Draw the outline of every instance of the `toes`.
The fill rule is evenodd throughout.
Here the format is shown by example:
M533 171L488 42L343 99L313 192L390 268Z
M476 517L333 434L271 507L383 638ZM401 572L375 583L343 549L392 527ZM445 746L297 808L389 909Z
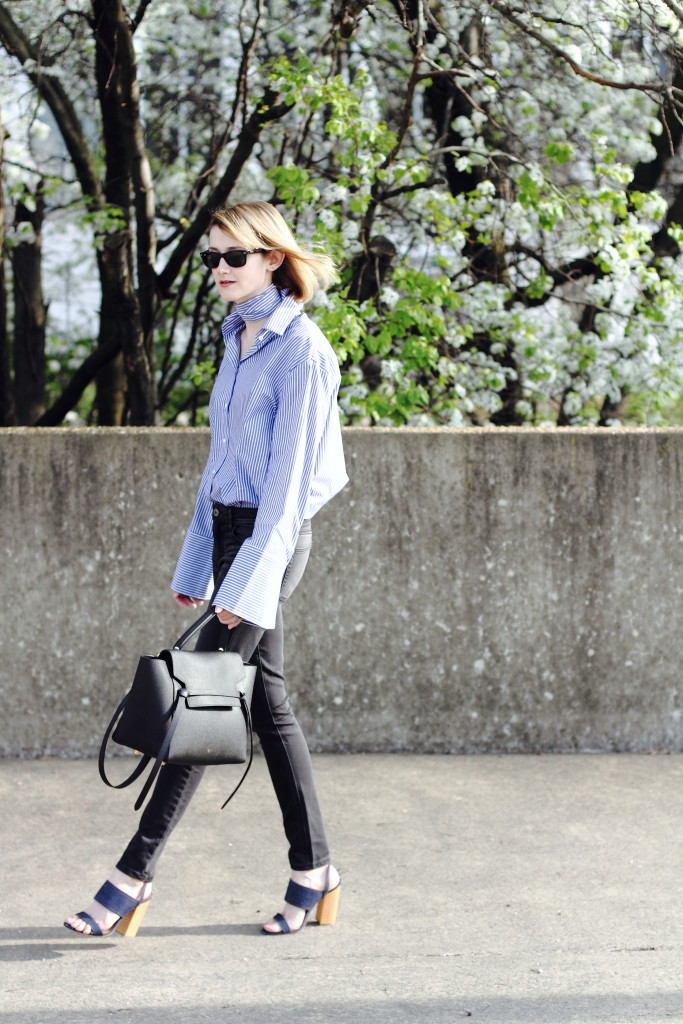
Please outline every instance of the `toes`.
M263 926L263 930L269 933L273 934L277 934L283 931L281 924L275 919L271 919Z
M66 919L65 924L78 933L87 935L91 933L92 930L88 924L81 918L73 916Z

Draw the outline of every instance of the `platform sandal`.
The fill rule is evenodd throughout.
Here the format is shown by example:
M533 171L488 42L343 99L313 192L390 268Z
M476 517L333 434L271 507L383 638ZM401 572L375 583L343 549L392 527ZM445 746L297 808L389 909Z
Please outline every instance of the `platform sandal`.
M330 925L335 923L336 919L340 895L341 878L337 876L336 884L330 888L332 866L328 870L325 889L321 891L309 888L290 880L285 896L285 902L305 911L304 919L298 928L291 928L283 914L278 913L274 915L273 921L279 923L280 931L272 931L262 928L263 934L272 935L293 934L303 929L307 923L312 910L316 907L316 919L319 925Z
M126 937L134 937L137 933L151 898L151 883L147 883L142 890L141 898L137 900L123 892L107 880L95 895L95 900L109 911L118 915L118 920L104 932L94 919L85 910L74 915L86 922L91 928L91 932L83 932L64 921L65 927L85 937L90 936L105 937L111 935L115 931Z

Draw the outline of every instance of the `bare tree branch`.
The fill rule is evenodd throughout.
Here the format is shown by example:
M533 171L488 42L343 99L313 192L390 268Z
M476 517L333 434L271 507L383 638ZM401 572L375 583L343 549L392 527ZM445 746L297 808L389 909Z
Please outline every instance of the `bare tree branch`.
M195 216L194 220L181 237L173 251L163 271L159 274L158 283L162 294L168 294L186 259L193 252L202 236L207 231L210 221L211 211L225 202L258 141L265 124L283 117L292 108L292 104L283 103L277 104L278 92L268 89L261 102L257 102L240 135L227 167L221 178Z
M212 140L204 165L195 178L185 205L185 215L190 219L199 203L199 198L215 169L218 160L233 133L238 111L241 106L245 112L249 92L247 86L249 65L257 41L258 31L263 12L263 0L258 0L257 11L250 35L245 38L242 32L242 21L240 15L240 36L242 43L242 54L236 78L236 86L231 111L219 136ZM162 247L169 244L168 239Z
M40 55L10 14L6 3L0 3L0 42L10 54L18 59L43 100L49 107L59 127L84 195L90 200L91 206L100 207L104 204L102 189L82 126L71 101L58 78L42 73Z
M676 16L683 24L683 8L673 0L661 0Z
M189 338L184 352L178 363L161 392L158 405L162 407L175 386L182 378L194 354L201 325L201 321L205 308L205 302L213 288L213 280L208 273L204 278L198 292L193 312L192 325Z
M396 188L383 193L380 198L379 202L385 202L400 195L417 191L421 189L429 188L444 183L444 179L439 176L433 176L421 182L413 183Z
M61 423L68 412L75 406L88 385L92 382L100 369L117 356L121 348L120 339L110 341L108 345L99 347L90 354L76 371L58 399L54 402L36 422L34 426L55 426Z
M578 75L597 84L607 87L627 91L634 90L652 94L661 94L666 92L667 86L663 83L640 83L633 81L621 82L604 78L594 74L581 66L569 56L567 52L549 40L545 36L518 17L515 10L496 0L488 0L491 6L495 9L507 20L514 24L527 35L535 39L549 52L563 61Z
M141 0L135 15L130 23L130 30L133 35L142 21L146 12L152 1L153 0Z

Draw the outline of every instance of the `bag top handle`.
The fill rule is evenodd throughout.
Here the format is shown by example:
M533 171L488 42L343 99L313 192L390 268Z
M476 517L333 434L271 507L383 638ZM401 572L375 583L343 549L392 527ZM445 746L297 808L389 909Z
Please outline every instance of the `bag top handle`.
M191 625L173 645L173 650L179 650L183 648L187 642L215 616L215 611L213 607L209 607L200 617L196 622Z

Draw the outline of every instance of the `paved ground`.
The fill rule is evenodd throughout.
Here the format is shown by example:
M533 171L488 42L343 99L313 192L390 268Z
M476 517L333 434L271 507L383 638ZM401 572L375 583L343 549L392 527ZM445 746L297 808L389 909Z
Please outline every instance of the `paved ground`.
M311 926L297 936L268 938L258 928L276 910L288 876L276 805L260 758L242 792L223 813L218 808L235 769L211 769L160 867L153 901L138 939L85 939L72 935L60 926L64 914L82 908L102 879L133 823L131 792L105 790L91 761L0 761L3 890L0 924L0 1024L198 1024L202 1022L334 1024L453 1024L467 1019L484 1024L579 1024L683 1021L683 882L681 872L683 789L683 755L628 755L473 757L375 755L315 757L317 776L343 886L339 921L331 929Z

